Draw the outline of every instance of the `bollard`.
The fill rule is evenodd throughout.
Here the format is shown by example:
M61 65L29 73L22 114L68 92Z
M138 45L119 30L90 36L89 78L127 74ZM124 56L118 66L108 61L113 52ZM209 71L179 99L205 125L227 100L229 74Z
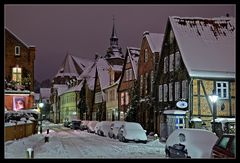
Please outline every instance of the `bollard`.
M32 148L27 148L26 153L28 159L33 159L34 157L34 152Z

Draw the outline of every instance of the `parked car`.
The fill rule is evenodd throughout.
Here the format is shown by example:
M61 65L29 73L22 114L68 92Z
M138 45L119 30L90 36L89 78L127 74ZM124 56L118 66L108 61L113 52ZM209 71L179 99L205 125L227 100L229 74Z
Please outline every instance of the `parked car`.
M215 158L236 158L236 136L233 134L223 134L218 140L214 146L213 145L212 152L212 157Z
M177 129L172 132L167 139L165 149L166 156L172 158L211 158L211 154L212 148L218 139L218 138L215 134L210 131L204 129L186 128L180 128L182 129Z
M81 120L79 120L75 119L71 121L71 123L70 128L76 130L76 129L80 129Z
M99 122L97 121L89 121L87 125L87 132L92 133L96 132L95 131L95 129L94 131L96 124Z
M88 129L87 125L89 121L85 120L83 120L82 122L81 120L80 129L81 130L87 130Z
M70 127L71 122L66 119L64 122L64 127Z
M110 127L113 122L111 121L102 121L98 124L97 128L98 126L97 130L97 134L101 136L107 136L109 131L110 131Z
M119 141L126 142L131 141L147 143L147 139L146 132L139 123L133 122L124 122L120 128L119 128L117 136L119 140Z
M113 122L110 127L110 129L108 133L108 136L111 138L118 139L117 135L118 133L119 128L123 125L124 121L113 121Z

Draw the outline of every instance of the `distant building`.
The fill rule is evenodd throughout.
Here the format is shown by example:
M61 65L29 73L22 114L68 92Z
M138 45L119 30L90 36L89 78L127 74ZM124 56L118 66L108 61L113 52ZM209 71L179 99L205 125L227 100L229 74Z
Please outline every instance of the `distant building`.
M128 110L129 112L130 107L130 103L132 99L131 95L132 91L133 88L134 90L134 84L137 79L138 67L138 62L140 51L140 49L139 48L131 47L127 47L126 49L126 53L124 63L121 77L119 83L117 90L118 88L118 102L119 114L119 118L120 120L124 120L126 117ZM139 108L135 108L133 109L137 109Z
M213 118L213 105L208 96L216 93L218 96L218 100L216 103L216 117L235 117L236 107L236 81L235 77L236 35L236 29L235 18L227 17L210 18L188 17L184 17L170 16L168 20L165 32L165 36L163 42L163 46L156 78L158 90L157 99L157 120L156 124L160 124L157 127L161 137L166 138L174 130L178 128L191 127L189 123L193 118L199 118L206 123L207 126L211 128L211 121ZM188 104L186 108L180 108L175 104L179 101L184 101Z

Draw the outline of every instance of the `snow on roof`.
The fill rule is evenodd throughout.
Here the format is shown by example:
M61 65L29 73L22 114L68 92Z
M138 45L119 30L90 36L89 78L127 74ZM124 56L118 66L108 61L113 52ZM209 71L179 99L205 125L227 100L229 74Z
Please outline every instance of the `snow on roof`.
M50 97L51 93L51 88L40 88L40 94L43 99L48 98Z
M179 110L164 110L164 112L162 113L167 114L184 114L185 115L187 111Z
M122 71L123 66L121 65L113 65L111 66L113 71Z
M189 121L199 122L203 122L202 121L200 118L194 117Z
M137 78L137 74L138 70L137 72L138 66L138 61L140 54L140 50L139 48L131 47L127 47L127 57L129 57L129 59L130 59L134 74L136 80Z
M89 65L77 79L80 80L86 80L86 83L89 89L92 90L94 89L95 78L96 70L96 62L92 63L92 65Z
M153 53L156 52L161 52L162 42L163 42L164 34L156 33L148 33L144 35L146 37L150 47Z
M108 86L110 82L109 71L110 66L106 60L105 58L99 58L97 62L97 68L99 80L101 89L102 89ZM104 102L105 100L105 95L103 91L102 92Z
M22 43L28 48L31 47L36 47L34 45L30 45L30 46L23 41L14 33L9 29L6 27L4 28L9 32L18 40Z
M56 75L55 76L55 77L60 76L68 76L72 77L75 76L79 76L84 70L84 69L92 63L93 62L87 59L74 56L73 56L69 54L67 54L63 62L63 63L59 69Z
M81 91L83 84L84 81L81 81L80 84L77 85L66 90L61 92L61 94L59 94L59 96L65 94L66 93L73 92L77 92L75 91L80 92Z
M194 17L184 17L170 16L169 19L171 25L179 47L181 55L188 71L189 75L192 77L204 77L206 76L220 78L235 78L235 72L236 38L235 34L236 30L235 18L231 17L206 18Z

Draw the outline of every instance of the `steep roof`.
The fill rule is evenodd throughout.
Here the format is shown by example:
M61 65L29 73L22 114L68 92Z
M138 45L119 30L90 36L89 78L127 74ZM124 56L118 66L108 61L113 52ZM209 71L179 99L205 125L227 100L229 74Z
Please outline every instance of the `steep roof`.
M140 54L140 50L139 48L131 47L127 47L127 57L129 57L133 70L135 79L137 79L137 74L138 76L137 72L138 66L138 61Z
M11 34L19 41L25 46L28 48L31 47L36 47L33 45L29 45L27 44L23 41L14 33L9 29L6 27L5 28L6 32L7 31Z
M55 76L55 77L60 76L71 76L69 77L76 76L76 77L78 76L83 72L86 67L92 63L93 62L87 59L74 56L73 56L69 54L67 54L63 62L56 75Z
M156 52L161 52L162 42L163 42L164 34L156 33L150 33L147 31L144 32L144 37L146 37L150 47L153 53Z
M190 76L193 77L201 77L224 78L235 78L235 66L236 44L236 29L235 18L229 17L208 18L192 17L184 17L170 16L169 19L171 25L179 47L182 58Z
M61 92L61 94L59 94L59 96L65 94L65 93L74 92L80 92L82 88L83 84L84 81L81 81L80 84L77 85L73 87L67 89Z

